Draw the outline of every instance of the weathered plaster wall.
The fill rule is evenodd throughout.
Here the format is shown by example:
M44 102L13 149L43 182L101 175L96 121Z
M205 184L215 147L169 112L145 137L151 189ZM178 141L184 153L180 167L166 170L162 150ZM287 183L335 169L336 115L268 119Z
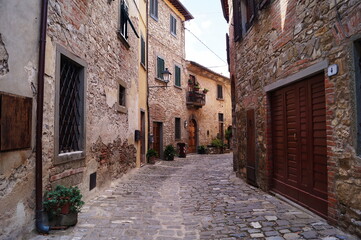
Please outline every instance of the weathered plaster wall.
M187 85L186 70L184 58L185 54L185 44L184 23L177 13L173 12L169 6L163 1L158 1L158 21L154 20L151 16L148 17L149 24L148 28L149 34L148 74L149 86L166 85L160 81L155 79L157 75L156 70L157 56L162 57L165 61L165 66L173 74L171 82L168 83L169 88L150 88L149 93L150 118L151 134L154 121L163 122L163 146L170 144L176 145L174 129L175 129L175 117L181 118L181 122L183 123L187 114L186 101L186 91ZM175 65L181 66L181 87L174 86L174 69ZM177 18L177 35L175 36L170 33L170 13ZM187 133L182 129L182 139L178 142L187 142Z
M33 98L34 93L31 86L32 85L36 86L38 51L39 27L39 14L40 10L39 1L32 0L26 1L17 0L13 1L2 1L0 5L0 91ZM35 196L34 189L35 184L34 167L34 154L31 149L18 151L0 152L0 220L1 224L0 231L0 239L17 239L22 233L30 231L33 226L33 217L35 205L34 200ZM33 133L35 128L35 117L32 121L33 127ZM33 116L35 116L35 104L33 104Z
M236 88L236 104L234 112L236 119L238 148L237 152L239 173L243 176L246 162L246 141L244 137L246 132L246 110L254 108L256 112L256 140L258 171L258 183L261 188L268 189L269 185L268 170L269 165L267 151L267 97L263 87L291 75L323 60L327 60L331 64L338 64L339 72L336 76L330 77L325 76L327 121L328 169L328 182L329 220L340 225L348 230L361 236L360 223L361 199L360 182L361 162L355 152L356 126L354 59L352 53L353 41L361 37L361 5L359 1L335 1L331 0L327 1L298 1L294 0L286 1L271 1L270 6L259 12L258 19L241 41L235 43L232 56Z

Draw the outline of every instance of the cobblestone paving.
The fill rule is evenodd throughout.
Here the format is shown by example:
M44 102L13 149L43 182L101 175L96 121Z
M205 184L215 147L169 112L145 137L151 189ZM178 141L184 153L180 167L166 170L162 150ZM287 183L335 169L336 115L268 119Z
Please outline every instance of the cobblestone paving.
M153 239L158 240L195 239L265 239L270 240L293 239L321 239L325 240L348 239L356 239L329 225L323 220L291 206L277 198L263 192L246 184L235 176L232 170L230 153L223 155L191 155L184 159L177 159L171 162L162 161L154 165L146 166L127 175L115 187L104 192L104 194L87 203L79 217L79 222L75 227L62 231L53 231L47 236L32 236L33 240L57 239L62 240L101 240L105 239L114 240L120 239L141 240Z

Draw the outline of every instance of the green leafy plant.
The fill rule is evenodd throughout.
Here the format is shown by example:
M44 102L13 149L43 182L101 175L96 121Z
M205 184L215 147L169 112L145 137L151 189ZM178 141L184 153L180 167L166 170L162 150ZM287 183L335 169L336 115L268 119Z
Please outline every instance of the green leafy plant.
M47 191L44 196L43 206L46 211L54 215L59 215L60 213L67 214L67 211L63 209L68 207L69 213L76 213L80 212L81 208L84 204L82 200L82 195L78 187L66 187L61 185L57 185L55 189Z
M221 139L217 138L214 138L211 143L212 146L218 148L222 148L223 147L223 143Z
M153 149L149 149L146 154L146 156L148 159L152 157L157 157L158 155L157 151Z
M206 154L207 153L207 149L206 146L202 145L201 145L197 147L197 153L200 154Z
M204 92L206 94L209 90L206 88L204 88L203 90L203 94Z
M170 160L168 161L174 160L174 156L176 155L176 150L173 145L168 145L165 147L164 154L165 160Z

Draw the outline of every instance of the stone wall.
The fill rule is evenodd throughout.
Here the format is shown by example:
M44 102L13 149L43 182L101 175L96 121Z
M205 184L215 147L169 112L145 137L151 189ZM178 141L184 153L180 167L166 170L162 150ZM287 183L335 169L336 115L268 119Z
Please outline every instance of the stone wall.
M153 122L163 122L163 146L170 144L176 145L177 142L187 142L187 132L182 129L181 133L183 137L178 141L175 140L175 118L181 118L182 123L186 120L187 112L185 95L187 87L187 73L184 59L185 55L185 41L184 24L178 12L174 12L170 6L163 1L158 1L158 21L148 15L149 46L148 61L148 80L149 86L155 86L166 85L161 81L156 79L157 73L157 55L165 60L165 67L173 74L171 80L168 84L168 88L149 88L150 126L150 133L153 134ZM174 86L174 70L176 64L181 68L181 87ZM176 36L172 35L170 31L170 13L177 19L177 32Z
M44 95L43 156L43 189L50 184L54 186L58 184L79 186L86 200L95 195L102 189L110 185L111 180L118 178L131 168L135 167L137 149L134 140L134 131L140 128L139 90L138 85L139 63L139 40L129 26L128 31L128 46L121 41L118 35L120 1L102 1L49 0ZM5 92L34 98L32 142L32 149L0 153L0 200L1 204L0 213L0 239L17 239L34 228L35 204L35 153L33 152L35 135L36 84L39 43L39 28L40 10L39 1L18 1L1 2L0 15L0 89ZM85 124L86 134L85 158L61 164L55 163L55 96L57 95L56 80L57 51L62 48L86 62ZM117 110L119 80L126 84L126 113ZM133 1L128 1L130 17L138 30L138 11ZM97 187L89 192L89 175L97 171ZM147 93L143 90L144 100Z
M338 64L340 70L336 76L329 77L325 74L327 124L328 188L328 220L341 226L351 232L361 236L360 220L361 216L361 201L360 180L361 162L355 151L356 147L355 75L354 70L353 45L355 40L361 38L361 1L348 1L344 0L336 1L318 1L314 0L300 1L292 0L288 1L274 0L266 8L258 12L258 18L243 38L234 44L231 55L231 70L235 78L236 95L234 113L237 129L237 136L236 167L239 175L245 177L245 171L247 143L244 137L246 133L246 111L252 108L256 111L256 149L258 184L262 189L269 190L270 164L269 160L270 152L267 141L269 128L268 122L269 116L269 104L264 87L279 80L287 77L322 61L327 60L329 64ZM232 1L228 1L231 7Z

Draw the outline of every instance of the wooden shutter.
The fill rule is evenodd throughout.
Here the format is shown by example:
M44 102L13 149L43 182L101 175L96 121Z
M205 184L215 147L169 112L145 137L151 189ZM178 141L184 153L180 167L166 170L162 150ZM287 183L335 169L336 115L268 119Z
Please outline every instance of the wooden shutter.
M175 118L175 138L176 140L181 138L181 119L179 118Z
M157 19L158 17L158 0L154 0L154 15Z
M251 27L255 19L256 15L256 8L255 0L247 0L247 18L246 27L246 31Z
M217 85L217 98L219 99L223 99L223 95L222 86L221 85Z
M163 77L162 73L164 70L164 60L162 58L158 57L157 58L157 76L159 79L163 79Z
M270 0L261 0L259 4L259 9L262 9L266 7L270 2Z
M240 40L242 36L241 11L241 0L233 0L233 14L234 32L234 40L236 41Z
M141 38L141 62L145 67L145 60L146 62L145 57L146 54L145 53L145 42L142 36Z
M175 67L175 85L177 86L181 86L181 74L180 67L176 66Z
M32 102L31 98L22 97L13 95L4 94L0 93L0 137L0 150L5 151L29 148L31 147L31 134Z

